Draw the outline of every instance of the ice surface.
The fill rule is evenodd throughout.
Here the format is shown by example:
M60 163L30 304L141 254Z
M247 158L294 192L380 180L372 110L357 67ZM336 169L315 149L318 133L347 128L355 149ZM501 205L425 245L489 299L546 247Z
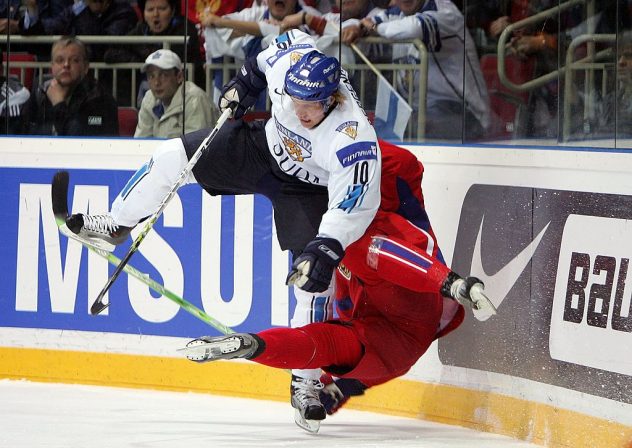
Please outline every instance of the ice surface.
M534 445L493 434L482 433L463 428L426 422L419 420L344 409L324 422L318 435L311 435L298 428L293 421L293 410L290 404L195 393L185 393L20 381L0 380L0 448L166 448L307 447L311 448L356 447L370 448L375 447L401 448L412 447L434 448L459 447L512 448L528 448Z

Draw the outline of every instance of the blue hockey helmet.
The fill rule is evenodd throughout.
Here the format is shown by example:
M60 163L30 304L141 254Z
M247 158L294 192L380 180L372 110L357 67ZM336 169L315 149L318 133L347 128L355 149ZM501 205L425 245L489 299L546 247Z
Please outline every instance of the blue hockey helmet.
M329 57L318 51L313 50L300 58L288 71L285 78L285 91L290 95L304 101L325 101L335 93L338 89L340 78L341 69L338 60L333 57Z

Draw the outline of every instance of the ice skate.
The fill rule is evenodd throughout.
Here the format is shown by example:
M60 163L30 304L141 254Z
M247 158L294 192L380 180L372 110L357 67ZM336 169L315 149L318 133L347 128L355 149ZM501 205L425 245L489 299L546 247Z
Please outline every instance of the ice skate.
M259 347L259 343L255 337L247 333L234 334L214 337L205 336L195 339L186 344L187 347L177 350L184 353L189 360L201 363L222 359L249 358L256 352Z
M78 213L67 217L65 223L67 229L74 234L73 238L77 239L84 243L102 250L113 251L116 246L124 242L127 238L131 230L130 227L121 226L116 224L110 214L96 215L90 215Z
M445 296L453 298L463 305L471 308L475 310L485 310L493 314L497 314L497 309L484 292L484 285L481 280L475 277L468 277L464 279L460 277L455 273L451 272L446 279L441 289L441 293Z
M292 374L291 386L290 390L291 394L291 403L295 410L295 422L298 426L307 431L313 433L318 432L320 425L320 421L326 419L326 411L319 398L319 393L324 387L320 380L313 380L299 377Z

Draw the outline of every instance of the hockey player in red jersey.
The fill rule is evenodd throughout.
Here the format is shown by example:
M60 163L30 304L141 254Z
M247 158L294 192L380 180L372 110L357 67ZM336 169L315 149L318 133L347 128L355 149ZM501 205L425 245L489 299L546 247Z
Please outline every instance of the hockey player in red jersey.
M482 283L474 277L462 279L445 265L425 210L421 186L423 166L411 152L381 141L382 159L381 202L379 211L363 236L348 247L344 257L336 270L335 295L338 318L297 328L273 328L254 334L237 334L215 337L204 337L191 341L185 350L189 359L200 362L221 359L243 358L276 368L322 368L326 373L323 378L327 384L321 394L321 400L330 414L336 411L350 396L362 394L365 389L405 374L425 352L433 341L456 329L464 319L462 302L474 308L493 307L482 291ZM290 283L300 283L302 275L300 268L288 277Z

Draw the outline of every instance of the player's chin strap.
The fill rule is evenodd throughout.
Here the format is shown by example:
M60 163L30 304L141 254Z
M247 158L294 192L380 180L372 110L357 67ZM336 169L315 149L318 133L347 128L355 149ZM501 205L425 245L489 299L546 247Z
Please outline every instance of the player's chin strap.
M333 95L328 98L327 99L320 102L323 108L324 114L323 119L317 124L313 127L315 128L321 124L327 117L336 107L338 103Z

